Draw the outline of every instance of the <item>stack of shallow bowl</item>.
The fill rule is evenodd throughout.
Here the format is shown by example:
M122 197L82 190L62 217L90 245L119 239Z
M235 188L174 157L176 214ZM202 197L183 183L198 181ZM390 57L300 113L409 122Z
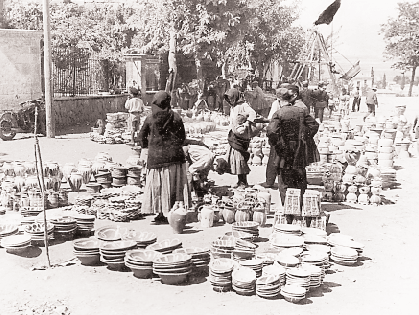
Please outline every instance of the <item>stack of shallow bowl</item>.
M44 237L45 231L44 227L45 227L44 223L34 223L29 225L25 225L24 230L25 234L30 235L32 240L32 245L37 245L41 246L45 245L44 242ZM54 235L54 225L51 223L47 223L47 236L48 240L53 239Z
M279 254L277 257L277 262L278 260L279 264L287 268L296 267L300 262L299 258L296 257L289 254Z
M233 253L233 259L236 260L243 260L250 259L254 257L256 251L257 245L254 244L248 241L240 239L236 239L234 248Z
M137 244L135 241L114 241L112 242L105 242L101 243L99 248L101 256L100 258L102 262L106 263L110 269L114 269L119 270L126 266L125 265L124 259L127 251L131 250L136 248Z
M217 292L222 292L231 291L232 287L232 272L235 264L233 260L229 259L222 258L220 259L215 259L210 262L209 267L210 277L209 275L209 280L213 287L213 290Z
M64 217L60 218L55 218L50 220L50 221L54 226L54 234L55 238L60 239L69 240L73 239L77 229L77 224L76 220L70 217Z
M275 233L273 234L272 234L270 239L270 243L273 248L276 248L282 250L286 248L297 247L302 247L304 243L304 239L300 236L284 234L280 233Z
M225 235L229 237L229 236L233 237L237 239L241 239L249 241L253 241L254 236L253 235L253 234L245 232L233 231L231 232L226 232Z
M357 261L358 257L358 253L357 250L349 247L338 246L334 246L331 250L331 260L338 264L350 266L350 265L354 265Z
M263 276L257 279L256 284L256 293L259 297L268 298L275 298L279 295L281 288L280 276L278 275L271 275L267 276Z
M303 236L304 240L304 247L306 248L307 245L328 245L326 237L317 236L317 235L308 234L304 234Z
M163 254L168 254L172 253L175 249L183 247L182 246L182 242L178 239L167 239L157 243L155 243L147 246L146 249L150 250L154 250L159 252Z
M257 278L261 276L262 275L263 261L264 260L256 259L252 259L250 260L244 260L239 262L241 266L250 268L255 271L256 275Z
M331 246L341 246L342 243L347 242L353 241L353 239L351 236L342 234L340 233L331 233L327 238L328 244Z
M207 248L203 248L196 247L192 248L185 248L177 249L172 253L177 253L186 254L191 256L192 270L193 273L208 273L208 265L210 261L210 256L209 249Z
M30 216L26 217L22 217L21 220L21 226L27 225L30 224L35 223L36 219L37 221L37 216Z
M289 224L276 224L274 227L274 231L277 233L281 233L283 234L300 236L302 234L300 226Z
M393 168L393 157L394 159L393 152L393 140L391 139L382 139L378 140L378 165L382 168Z
M307 251L302 257L302 262L306 264L310 264L321 268L321 280L323 280L325 276L325 270L329 265L329 257L327 253L319 251Z
M153 263L153 272L159 276L163 284L179 284L184 282L188 280L188 276L191 272L191 262L192 256L185 254L178 253L176 254L168 254L154 260Z
M126 234L121 236L123 240L131 240L136 242L137 244L137 248L141 248L145 249L148 246L157 242L157 236L155 233L149 232L142 232L138 233L135 231L130 231Z
M301 247L289 247L291 248L286 248L281 251L280 255L290 255L299 258L303 252L305 250Z
M263 267L262 270L262 276L270 276L274 275L275 276L279 276L280 284L281 286L286 284L286 269L282 266L276 262L274 264L267 266Z
M124 260L126 266L131 269L135 277L140 278L152 278L153 274L153 264L154 260L163 256L164 255L156 251L148 250L130 250L126 252Z
M0 241L4 238L9 236L17 234L19 231L19 226L14 224L1 224L0 227Z
M7 236L1 239L1 244L0 242L1 247L6 248L6 251L10 253L19 253L23 252L28 249L31 244L31 236L29 235L10 235L12 236Z
M274 264L277 260L277 258L278 252L274 251L276 252L266 252L260 253L255 256L257 259L261 259L263 262L263 267L268 266Z
M304 236L305 235L314 235L322 237L326 237L327 236L327 232L323 230L317 228L313 228L307 227L306 228L302 228L301 230Z
M259 232L258 228L260 224L258 222L250 221L243 221L241 222L234 222L232 225L232 227L233 231L244 232L251 234L255 237L257 237L259 236Z
M311 264L306 263L302 263L301 266L302 269L304 269L310 273L310 289L318 288L321 284L322 282L322 278L323 272L322 268Z
M23 217L27 217L36 216L43 211L43 208L41 207L21 207L20 210L20 212Z
M308 291L310 287L310 272L300 267L296 267L294 268L288 268L286 271L286 284L288 284L300 286L304 288Z
M232 258L232 253L234 249L235 245L235 239L233 238L231 239L226 240L220 239L214 240L211 244L211 249L210 247L211 254L213 259L224 258L228 258L228 259Z
M76 221L77 225L77 233L83 236L90 236L94 227L95 216L93 215L82 214L78 214L73 216Z
M73 251L74 255L78 258L83 265L95 265L99 263L100 259L99 245L99 241L94 239L80 239L73 242L73 246L74 250Z
M109 225L111 226L105 226L98 229L97 229L95 234L98 239L105 241L114 241L121 240L121 232L119 227L117 226Z
M328 255L330 254L330 246L326 245L318 244L306 244L305 247L306 250L310 252L315 252L317 251L325 254Z
M246 267L242 267L235 269L232 273L232 283L233 289L237 294L242 295L251 295L255 294L256 278L256 272L250 268Z
M362 255L365 246L361 243L355 241L349 236L338 236L341 234L336 234L336 236L334 237L329 238L329 242L332 246L337 247L346 247L351 248L356 250L358 254L358 256ZM335 234L331 234L331 236L333 235Z
M286 285L281 287L280 293L288 302L297 303L301 301L305 298L306 290L306 289L300 286L296 285L295 285L286 284Z

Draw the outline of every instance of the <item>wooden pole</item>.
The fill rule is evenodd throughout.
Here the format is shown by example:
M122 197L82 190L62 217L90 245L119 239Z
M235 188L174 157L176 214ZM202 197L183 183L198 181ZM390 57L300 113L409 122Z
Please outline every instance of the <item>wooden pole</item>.
M49 0L43 0L43 17L44 39L44 67L45 89L45 100L46 122L46 133L48 138L55 138L55 124L54 117L52 109L52 70L51 63L52 65L51 50L51 46L50 23L50 9Z

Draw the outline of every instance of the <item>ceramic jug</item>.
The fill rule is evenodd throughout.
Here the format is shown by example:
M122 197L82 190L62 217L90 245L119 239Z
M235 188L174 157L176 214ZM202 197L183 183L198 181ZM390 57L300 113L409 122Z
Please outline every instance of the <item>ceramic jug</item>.
M202 228L209 228L213 226L214 222L214 212L211 206L203 205L201 209L200 222L200 224Z

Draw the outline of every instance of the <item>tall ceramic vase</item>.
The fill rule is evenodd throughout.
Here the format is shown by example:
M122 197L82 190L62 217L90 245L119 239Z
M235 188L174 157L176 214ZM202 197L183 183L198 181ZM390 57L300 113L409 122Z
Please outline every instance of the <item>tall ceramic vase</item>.
M83 182L83 178L82 175L76 172L72 172L69 177L68 180L68 182L72 191L74 192L78 192L79 191L81 187Z

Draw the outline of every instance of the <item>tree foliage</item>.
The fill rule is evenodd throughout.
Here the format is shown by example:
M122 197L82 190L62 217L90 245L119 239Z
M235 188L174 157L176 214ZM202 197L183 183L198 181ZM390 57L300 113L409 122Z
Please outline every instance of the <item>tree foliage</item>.
M401 3L398 3L398 14L397 18L390 18L387 23L382 25L381 32L384 36L386 44L384 55L386 58L396 60L393 66L394 68L402 70L411 70L412 72L409 90L409 96L411 96L413 83L416 70L419 65L419 2L412 3L405 2Z

